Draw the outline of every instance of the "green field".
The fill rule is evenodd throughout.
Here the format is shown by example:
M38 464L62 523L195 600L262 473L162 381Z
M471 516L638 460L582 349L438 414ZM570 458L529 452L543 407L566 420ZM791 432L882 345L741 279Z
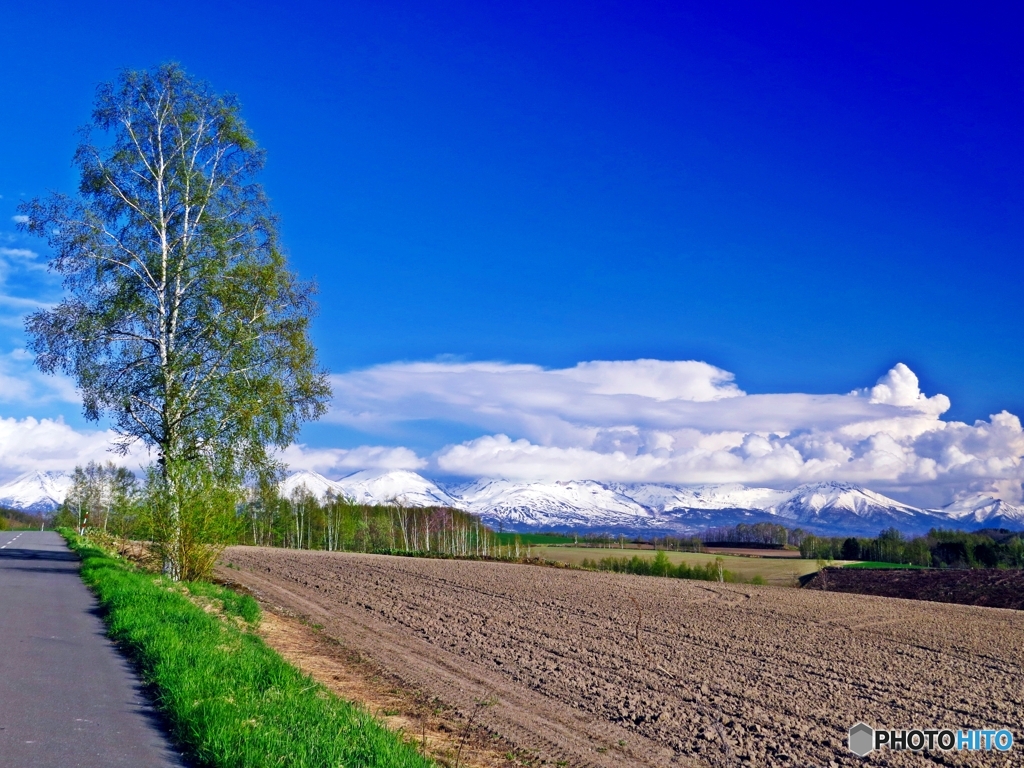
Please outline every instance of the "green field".
M816 560L748 557L667 551L667 555L673 566L683 561L692 566L701 566L720 557L724 562L724 568L734 573L744 581L749 581L756 576L762 576L768 584L783 586L795 586L800 577L818 571ZM606 557L635 556L654 558L656 551L631 549L554 546L533 546L533 555L548 560L580 565L585 559L596 560ZM832 564L838 566L847 565L847 561L837 561Z
M867 569L925 569L924 566L915 565L884 562L870 561L848 563L844 566L848 568Z
M518 538L521 545L529 545L534 546L546 544L564 544L573 542L573 537L561 534L549 533L493 533L494 538L500 542L502 546L513 545Z

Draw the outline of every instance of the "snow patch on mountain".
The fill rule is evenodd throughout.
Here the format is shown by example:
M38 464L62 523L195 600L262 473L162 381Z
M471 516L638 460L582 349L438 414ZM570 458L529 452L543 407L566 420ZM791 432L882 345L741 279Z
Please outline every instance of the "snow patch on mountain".
M713 510L736 509L768 510L787 501L793 493L765 488L751 488L738 484L708 485L691 487L657 484L621 485L612 486L624 495L653 510L660 512L668 512L681 509L702 509Z
M70 476L62 472L47 472L33 471L24 474L7 484L0 486L0 506L28 512L41 513L52 512L62 504L70 488L72 481Z
M300 470L286 477L279 485L279 492L284 498L293 499L305 493L311 495L320 501L324 501L331 497L338 498L344 496L340 485L318 473L307 470Z
M649 509L609 487L593 481L572 481L541 483L525 483L502 480L481 480L452 490L462 502L462 508L480 516L488 524L496 527L517 529L534 528L643 528L659 525L660 521Z
M977 524L985 524L991 527L1003 527L1016 528L1024 526L1024 507L1012 505L1004 501L983 493L975 493L952 503L938 510L933 510L936 514L941 514L959 522Z
M403 470L382 471L374 470L364 470L347 476L336 482L344 496L360 504L372 504L397 503L405 506L424 507L438 506L459 508L459 501L433 482L414 472Z

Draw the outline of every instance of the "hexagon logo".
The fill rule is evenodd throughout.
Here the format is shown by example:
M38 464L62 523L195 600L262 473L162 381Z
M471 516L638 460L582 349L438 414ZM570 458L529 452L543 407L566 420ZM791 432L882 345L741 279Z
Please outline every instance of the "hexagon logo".
M863 757L873 751L874 733L872 727L862 722L858 722L849 730L848 739L848 744L850 751L859 756Z

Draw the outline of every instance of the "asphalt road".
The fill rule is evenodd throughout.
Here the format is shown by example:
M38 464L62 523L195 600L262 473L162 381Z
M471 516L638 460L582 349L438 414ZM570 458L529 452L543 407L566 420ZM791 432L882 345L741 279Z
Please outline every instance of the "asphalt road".
M77 558L54 532L0 532L0 766L42 768L170 767L183 765L164 735L157 717L142 693L138 679L107 637L96 611L96 600L79 579Z

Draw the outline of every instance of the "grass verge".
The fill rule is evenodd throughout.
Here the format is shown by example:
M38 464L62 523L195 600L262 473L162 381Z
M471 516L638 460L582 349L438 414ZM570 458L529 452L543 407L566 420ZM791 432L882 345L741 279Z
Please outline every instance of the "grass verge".
M143 679L155 689L158 706L168 718L173 737L196 764L218 768L310 767L425 768L433 765L399 735L386 729L368 713L339 698L283 660L251 631L260 617L254 599L208 583L174 583L162 577L144 573L70 532L63 532L70 546L82 559L82 578L97 594L110 635L135 662Z

